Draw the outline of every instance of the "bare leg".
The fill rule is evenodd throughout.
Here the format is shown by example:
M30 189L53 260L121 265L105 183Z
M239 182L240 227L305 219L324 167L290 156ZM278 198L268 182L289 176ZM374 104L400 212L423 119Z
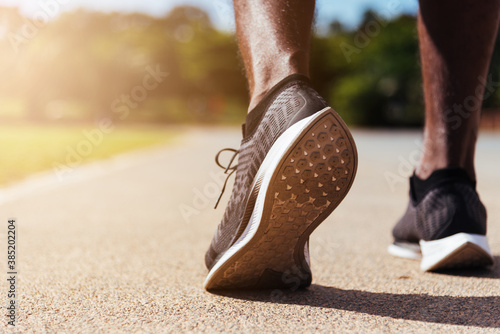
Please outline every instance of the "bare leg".
M239 45L245 67L250 89L250 100L249 111L253 109L266 93L277 83L286 76L297 73L308 75L308 70L311 27L314 14L315 0L234 0L234 5L236 20L236 26Z
M242 288L273 288L294 290L311 285L311 271L309 265L308 241L310 233L329 215L346 195L354 179L357 165L357 155L354 141L346 125L316 92L304 76L308 76L309 47L315 0L234 0L239 45L246 69L250 90L250 112L245 119L242 144L238 150L232 150L238 157L237 167L230 164L225 171L236 172L236 179L228 205L205 257L205 262L209 271L205 284L205 289ZM286 224L292 215L297 218L295 223ZM325 161L335 164L334 168L326 168ZM241 235L249 229L256 232ZM218 160L219 153L216 158L217 165L223 167ZM285 274L294 278L284 280Z
M426 113L424 140L425 151L416 172L417 176L423 179L427 178L434 170L447 167L460 167L465 169L471 178L475 180L474 157L480 114L481 102L484 92L484 81L480 80L486 76L499 23L500 0L464 0L460 1L446 0L439 1L431 0L420 0L420 9L418 23Z

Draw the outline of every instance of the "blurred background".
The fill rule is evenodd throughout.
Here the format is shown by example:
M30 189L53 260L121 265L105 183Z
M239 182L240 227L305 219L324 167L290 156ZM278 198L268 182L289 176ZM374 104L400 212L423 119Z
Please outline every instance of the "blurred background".
M189 124L240 124L245 114L248 99L242 63L238 57L231 1L222 0L206 1L102 1L53 0L21 1L0 0L0 153L4 158L1 166L0 185L19 179L32 172L52 168L67 157L85 137L83 130L96 128L102 119L112 121L114 128L89 154L80 154L83 162L101 158L134 148L165 142L175 136L175 126ZM423 119L423 105L416 25L417 1L325 1L318 1L315 34L312 47L311 76L316 88L349 124L364 127L400 128L421 126ZM500 89L493 84L493 91L483 102L483 127L500 129ZM500 38L498 38L490 70L491 82L500 82Z

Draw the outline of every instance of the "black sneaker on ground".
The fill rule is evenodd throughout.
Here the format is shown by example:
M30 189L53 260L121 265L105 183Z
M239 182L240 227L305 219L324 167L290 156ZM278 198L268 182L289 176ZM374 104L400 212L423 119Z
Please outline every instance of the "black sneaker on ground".
M243 127L243 138L240 149L234 152L239 155L237 167L228 166L227 170L236 170L236 179L230 200L221 223L217 229L205 259L209 272L204 285L206 289L269 288L295 288L310 286L311 280L308 251L308 239L313 230L333 211L346 195L353 182L357 166L357 154L355 144L347 127L341 119L311 87L308 79L301 75L292 75L279 82L249 114Z
M393 230L394 242L388 249L392 255L406 258L421 259L421 270L430 271L443 269L487 266L493 264L493 259L486 236L486 211L476 191L476 184L468 176L465 170L458 168L447 168L434 171L428 179L422 180L414 175L410 178L410 202L406 212Z

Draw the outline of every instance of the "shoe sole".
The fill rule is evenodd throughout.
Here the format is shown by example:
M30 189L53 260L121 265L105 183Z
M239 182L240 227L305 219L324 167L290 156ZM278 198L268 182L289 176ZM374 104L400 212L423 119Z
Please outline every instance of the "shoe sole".
M490 250L486 236L474 234L460 233L442 239L431 241L420 241L422 255L421 270L426 271L431 271L443 269L481 267L494 264L493 257Z
M420 267L422 271L434 271L438 270L480 267L483 267L494 264L494 260L488 244L486 236L474 234L463 233L459 233L448 237L431 241L420 240L420 251L418 251L393 244L389 246L389 253L398 257L414 259L421 259Z
M357 153L354 141L347 127L340 117L330 108L326 108L294 124L281 135L270 149L256 175L246 207L245 217L249 220L242 235L211 269L204 283L205 289L210 290L222 289L281 288L295 289L310 285L311 277L306 246L309 236L314 230L339 204L348 192L353 182L357 167Z
M403 246L404 245L392 244L388 247L388 252L392 255L397 257L416 260L420 260L422 258L422 254L420 250L420 246L417 244L408 244L407 247Z

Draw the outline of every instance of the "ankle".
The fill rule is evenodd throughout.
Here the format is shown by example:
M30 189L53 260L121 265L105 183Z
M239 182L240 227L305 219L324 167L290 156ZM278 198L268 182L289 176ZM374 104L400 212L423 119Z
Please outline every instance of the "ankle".
M428 178L434 171L447 168L460 168L466 171L470 179L476 181L474 161L475 142L468 144L454 139L435 137L424 139L424 147L423 154L417 167L415 173L420 179L424 180Z
M299 72L292 72L285 75L275 76L277 77L269 78L257 81L259 82L255 85L250 97L250 102L248 110L249 114L270 92L290 82L300 80L309 82L309 78L305 75Z
M251 113L249 112L254 109L267 93L268 92L270 91L271 87L267 88L259 87L259 89L253 91L250 97L250 100L248 108L247 113Z
M254 86L251 92L250 101L248 109L248 113L255 108L258 104L271 89L285 78L290 75L295 73L287 73L283 75L275 75L263 76L255 78Z
M306 62L304 60L298 61L295 55L289 55L280 57L281 62L279 66L273 64L271 68L260 68L258 71L254 69L250 84L250 101L248 111L249 113L258 104L269 91L284 79L295 74L300 74L304 76L309 77L308 67Z
M442 164L444 165L436 164L434 161L430 163L425 163L423 160L415 170L415 174L419 179L423 180L427 180L431 175L435 171L447 168L460 168L466 171L468 176L472 181L476 181L476 178L474 166L463 166L451 164Z

